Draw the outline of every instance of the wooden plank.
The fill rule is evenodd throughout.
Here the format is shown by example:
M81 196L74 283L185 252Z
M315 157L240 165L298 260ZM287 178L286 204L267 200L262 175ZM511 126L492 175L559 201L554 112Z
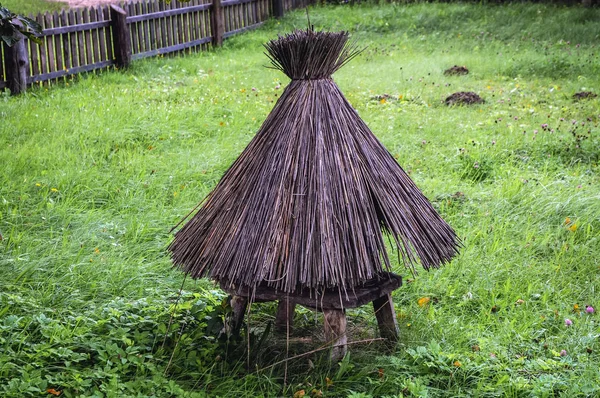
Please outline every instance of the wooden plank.
M78 48L77 46L78 52L78 59L79 65L86 65L86 55L85 53L86 49L84 41L84 32L81 31L76 33ZM74 11L75 17L75 24L78 25L82 23L82 8L79 8Z
M256 0L225 0L221 2L221 4L223 7L227 7L235 5L243 4L248 3L255 1Z
M71 61L70 51L71 46L69 42L69 33L65 33L60 35L61 41L61 53L62 65L61 69L68 69L72 66ZM57 26L66 26L70 24L67 18L67 13L64 9L60 14L59 25Z
M237 336L243 323L244 318L246 311L248 301L245 297L233 296L229 298L229 303L231 307L231 312L227 317L226 315L222 333L228 336Z
M191 41L190 22L190 13L184 13L186 14L182 14L182 17L183 43Z
M392 342L398 341L399 331L395 310L390 292L389 293L373 301L373 305L380 333L380 336Z
M150 42L151 46L150 49L155 49L159 48L159 47L158 22L156 19L153 19L148 21L149 28L149 32ZM156 12L156 0L149 0L148 5L148 14Z
M92 63L90 51L90 30L79 32L79 65L87 65ZM85 22L86 18L87 13L88 15L87 8L80 8L77 14L78 24L81 24ZM89 22L89 17L87 19Z
M221 6L221 0L213 0L212 4L211 15L212 16L211 23L211 30L212 42L214 47L218 47L222 46L223 40L223 36L225 29L223 15L223 10Z
M78 25L67 26L52 28L45 28L42 33L43 36L49 36L58 34L69 33L75 32L84 31L110 25L109 21L101 21L99 22L82 23Z
M346 332L347 320L344 310L337 310L324 310L324 333L327 343L332 344L332 348L330 356L332 361L337 361L343 358L347 351L347 336Z
M180 51L196 46L209 43L211 42L212 38L208 37L204 38L185 43L178 44L164 48L162 48L143 53L133 54L132 56L132 60L135 60L148 57Z
M140 21L143 39L143 51L146 52L152 49L152 43L150 42L149 29L149 23L148 19L143 21ZM143 15L148 14L148 4L146 0L143 0L140 5L141 9L141 14Z
M56 70L55 55L54 51L55 39L54 37L45 37L46 45L46 52L47 60L46 65L47 69L42 72L45 73ZM53 21L52 16L49 12L46 12L43 17L44 23L43 27L48 27L53 25Z
M211 4L201 4L203 5L198 5L180 8L174 9L170 9L152 12L144 15L132 15L128 18L128 22L132 23L141 21L157 19L166 17L189 13L197 11L201 11L210 9ZM243 0L246 1L253 1L251 0Z
M98 41L99 57L97 62L105 61L111 59L108 54L106 44L106 40L107 32L111 29L108 27L102 27L98 29ZM97 20L100 20L104 21L104 14L101 7L95 7L96 15Z
M292 330L296 304L288 298L284 298L279 300L275 320L275 331L282 332L291 333Z
M106 28L104 29L105 36L107 56L107 60L115 60L115 54L114 47L112 41L112 33L113 29L109 6L105 6L102 9L101 8L104 20L108 20L111 21L111 25L110 29Z
M181 18L181 14L178 14L174 16L173 15L174 36L175 44L182 44L182 33ZM174 8L178 8L179 4L177 1L173 1L173 6Z
M91 30L84 31L85 54L86 58L85 59L85 64L93 64L94 62L93 52L92 45L92 34ZM90 23L90 10L87 8L82 9L82 14L83 23Z
M26 40L26 45L28 46L29 60L30 60L29 65L28 76L32 76L40 74L40 69L39 48L41 46L30 40Z
M100 60L99 38L98 29L91 29L91 41L92 51L91 49L92 60L89 64L102 61ZM90 22L96 22L98 17L96 7L92 7L89 11Z
M377 278L372 279L359 286L357 286L352 289L348 288L346 292L340 292L339 288L326 289L325 291L316 293L305 290L298 292L289 294L289 297L294 300L297 304L322 311L328 309L336 309L355 308L369 303L395 290L401 286L402 282L402 277L392 273L384 272ZM281 299L281 292L277 292L266 284L261 284L254 289L250 289L246 286L241 286L236 289L232 289L225 284L221 284L221 288L229 294L249 297L253 297L254 302L275 301Z
M68 53L70 59L71 67L75 67L80 66L79 62L78 53L78 46L77 33L71 33L67 36L69 36L69 42ZM67 25L71 25L75 24L75 18L74 11L70 10L67 14Z
M135 26L137 37L137 48L132 49L132 53L140 53L144 52L144 45L143 28L140 22L133 24ZM141 4L138 2L133 3L134 7L133 15L141 15L142 13L141 8Z
M231 31L224 33L223 38L226 39L238 34L255 29L263 25L265 23L263 22L259 22L259 23L242 28Z
M87 65L76 67L66 70L62 70L56 71L49 73L31 77L28 80L29 83L39 82L44 81L56 79L68 76L91 71L105 68L109 66L114 65L114 61L105 61Z
M48 70L47 61L48 63L47 56L48 42L48 38L44 37L39 37L42 43L39 47L40 65L40 74L46 73ZM36 22L38 22L42 28L42 31L45 27L46 22L45 18L43 14L38 14L36 18Z
M166 26L167 30L167 37L168 45L169 47L174 45L175 44L174 33L174 29L173 25L172 16L168 15L165 19ZM173 6L172 4L168 4L167 7L168 10L171 10Z
M0 88L4 88L6 86L2 85L5 84L5 78L4 59L5 59L4 54L4 46L0 46Z
M253 17L251 25L255 24L259 22L259 1L254 1L250 4L252 4L252 17Z
M125 68L131 63L132 57L131 37L129 29L129 26L126 21L127 13L121 8L111 4L110 9L113 32L112 40L114 44L115 63L118 67Z

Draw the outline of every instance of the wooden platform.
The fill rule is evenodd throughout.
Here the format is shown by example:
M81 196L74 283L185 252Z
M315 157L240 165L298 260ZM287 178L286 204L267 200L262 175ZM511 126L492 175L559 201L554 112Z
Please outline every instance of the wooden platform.
M243 321L249 298L253 302L260 302L279 301L274 329L282 332L289 332L292 328L295 308L297 304L323 312L325 337L332 345L331 359L336 360L344 356L347 350L346 323L345 308L357 308L372 301L381 336L392 342L396 342L398 338L398 328L391 293L402 285L402 276L386 272L376 278L368 281L360 286L344 291L338 288L325 290L320 292L306 290L290 294L277 291L264 284L258 286L254 291L247 287L233 289L223 282L220 287L231 296L232 315L226 320L225 331L229 333L238 333Z

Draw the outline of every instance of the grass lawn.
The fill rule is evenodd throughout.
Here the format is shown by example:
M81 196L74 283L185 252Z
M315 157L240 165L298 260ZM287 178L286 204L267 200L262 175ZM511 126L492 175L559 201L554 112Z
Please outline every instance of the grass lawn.
M0 3L3 6L16 13L22 14L27 16L31 14L36 15L39 13L43 13L47 11L55 11L63 9L69 7L66 3L58 1L36 0L2 0Z
M225 311L224 294L209 282L185 280L171 265L165 249L173 235L168 231L209 192L259 128L288 81L282 74L267 68L262 43L294 28L307 26L303 10L259 30L228 40L222 50L179 57L136 61L130 70L92 74L48 88L35 88L18 97L0 96L0 234L0 395L8 397L38 396L61 392L61 396L131 397L278 396L370 396L467 396L498 397L600 396L600 317L585 306L600 308L600 99L574 101L571 95L582 90L600 93L599 10L532 4L485 6L466 4L387 4L312 8L311 21L317 28L346 29L367 50L333 76L348 100L465 242L460 256L442 269L412 276L396 261L395 271L404 275L406 283L394 296L402 339L392 352L377 344L352 346L350 355L339 363L329 363L325 351L286 363L269 366L286 357L286 343L268 334L274 305L252 305L249 331L244 331L243 341L216 341ZM371 307L349 311L350 341L378 336ZM299 310L296 317L297 336L319 337L321 321L312 311ZM446 107L442 100L456 91L475 91L487 102L469 107ZM295 338L290 341L290 356L316 348ZM464 64L471 72L464 76L444 76L444 69Z

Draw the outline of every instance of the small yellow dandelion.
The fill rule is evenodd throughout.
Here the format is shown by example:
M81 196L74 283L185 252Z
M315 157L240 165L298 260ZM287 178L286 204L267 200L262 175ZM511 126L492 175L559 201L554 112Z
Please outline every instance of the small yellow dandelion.
M56 188L51 188L51 191L54 192L58 192L58 189Z
M35 186L37 187L41 187L41 184L40 183L36 183Z
M457 360L455 361L454 361L453 365L456 367L460 367L463 365Z
M385 104L387 102L385 98L382 98L380 101L381 104Z
M565 225L567 225L571 223L571 219L568 217L567 216L564 222Z
M97 246L94 250L95 255L96 254L100 253L100 250Z
M574 224L568 227L568 228L571 232L575 232L576 231L578 227L577 224Z
M573 308L573 312L578 313L580 312L580 308L578 304L574 304Z

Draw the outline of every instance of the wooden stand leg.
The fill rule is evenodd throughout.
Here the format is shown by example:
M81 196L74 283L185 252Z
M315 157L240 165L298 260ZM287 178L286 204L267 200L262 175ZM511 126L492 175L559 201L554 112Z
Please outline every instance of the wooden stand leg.
M275 329L277 332L281 332L285 333L289 331L291 333L293 326L293 322L296 304L292 301L286 298L286 299L279 300L278 305L275 322Z
M385 338L392 342L397 342L399 337L399 331L394 307L391 294L387 294L373 301L373 305L381 337Z
M331 309L333 310L323 310L324 318L324 327L325 337L328 342L332 343L333 347L331 353L331 360L336 361L344 357L347 351L347 347L346 324L347 324L345 312L344 310Z
M230 299L230 304L232 308L232 311L230 315L226 317L223 331L227 336L238 335L243 322L248 302L247 298L239 296L232 296Z

